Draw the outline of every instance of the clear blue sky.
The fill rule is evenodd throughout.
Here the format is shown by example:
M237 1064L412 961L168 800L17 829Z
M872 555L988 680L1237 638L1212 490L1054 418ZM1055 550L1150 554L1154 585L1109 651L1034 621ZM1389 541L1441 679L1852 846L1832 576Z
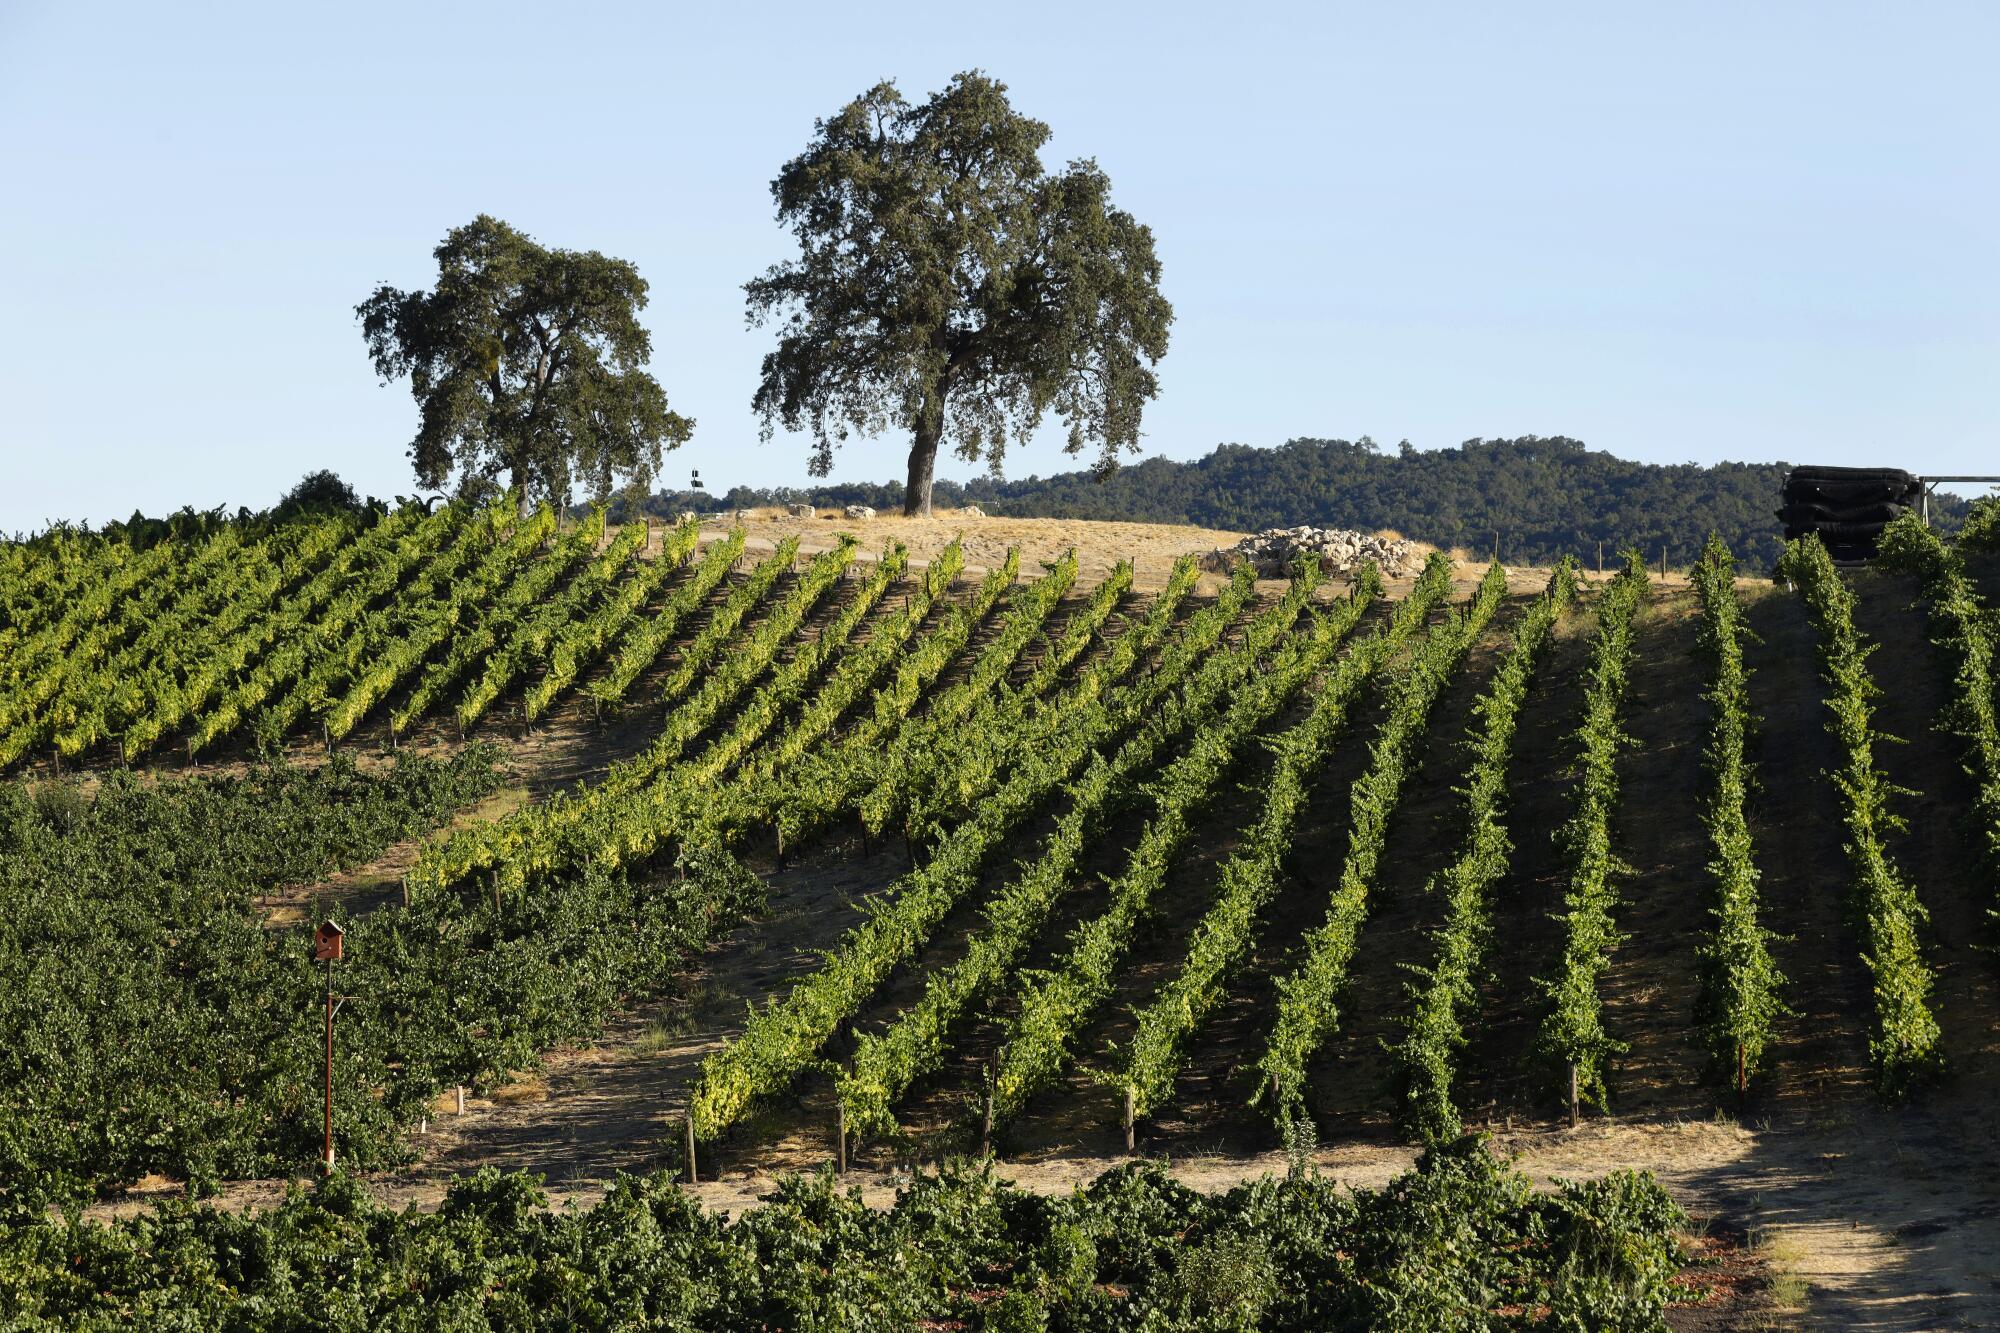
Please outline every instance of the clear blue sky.
M1571 434L1630 458L1894 462L1922 471L2000 471L1999 8L1989 4L1344 5L1206 6L1177 17L1161 4L951 5L89 5L0 3L0 530L194 504L267 504L309 467L330 466L377 495L412 488L403 450L415 420L407 389L376 384L351 309L378 281L421 286L442 233L486 210L548 242L631 258L651 283L656 375L699 430L665 479L804 483L804 441L758 442L749 403L768 333L745 328L740 284L788 251L771 213L767 182L821 117L884 76L918 97L974 65L1009 83L1017 107L1055 127L1049 159L1096 156L1122 204L1154 228L1177 318L1146 450L1191 459L1225 440L1269 445L1303 433L1447 446L1474 435ZM905 440L848 445L837 478L900 476ZM1053 436L1012 458L1013 476L1068 467Z

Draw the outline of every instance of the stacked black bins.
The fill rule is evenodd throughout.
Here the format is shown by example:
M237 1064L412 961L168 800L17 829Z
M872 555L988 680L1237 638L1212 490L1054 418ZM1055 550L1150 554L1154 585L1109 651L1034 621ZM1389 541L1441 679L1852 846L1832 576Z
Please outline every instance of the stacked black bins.
M1785 537L1790 540L1812 532L1818 535L1835 561L1864 561L1874 558L1882 530L1889 521L1920 503L1922 481L1908 472L1895 469L1836 467L1797 467L1788 474L1783 489L1783 507L1775 512L1785 525Z

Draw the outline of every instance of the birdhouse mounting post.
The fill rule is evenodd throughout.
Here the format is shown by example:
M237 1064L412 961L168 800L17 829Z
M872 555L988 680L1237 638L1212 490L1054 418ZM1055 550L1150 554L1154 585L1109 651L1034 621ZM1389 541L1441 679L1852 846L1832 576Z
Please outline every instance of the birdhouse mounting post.
M324 1026L324 1132L323 1169L330 1174L335 1162L332 1118L333 1114L333 1030L336 1001L334 986L334 967L342 955L343 931L332 920L325 920L314 932L314 958L324 963L326 971Z

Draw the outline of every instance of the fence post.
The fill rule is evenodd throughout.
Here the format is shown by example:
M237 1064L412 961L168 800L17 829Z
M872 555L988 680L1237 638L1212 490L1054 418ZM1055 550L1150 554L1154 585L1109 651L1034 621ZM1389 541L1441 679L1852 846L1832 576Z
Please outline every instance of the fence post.
M847 1170L847 1134L846 1111L844 1101L836 1100L836 1159L835 1166L836 1174L845 1174Z
M1135 1087L1128 1083L1124 1090L1123 1125L1126 1156L1135 1155Z
M1580 1122L1579 1082L1577 1065L1572 1061L1569 1065L1569 1106L1571 1127L1576 1127Z
M684 1127L684 1140L686 1167L688 1183L699 1183L695 1135L691 1111L684 1111L683 1117Z
M985 1081L986 1087L983 1124L981 1134L981 1151L983 1157L991 1154L991 1143L995 1112L995 1106L992 1067L987 1064Z
M456 1085L455 1090L455 1114L463 1116L465 1109L465 1089L463 1085Z

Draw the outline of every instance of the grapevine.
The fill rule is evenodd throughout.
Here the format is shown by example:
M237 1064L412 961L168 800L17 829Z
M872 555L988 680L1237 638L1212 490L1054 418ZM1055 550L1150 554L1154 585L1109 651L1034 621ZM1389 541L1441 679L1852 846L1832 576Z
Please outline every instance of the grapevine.
M1715 935L1703 948L1702 1024L1715 1071L1745 1094L1773 1039L1773 1024L1785 1011L1780 995L1785 982L1769 955L1773 934L1760 923L1757 867L1745 809L1752 781L1744 749L1755 720L1751 712L1743 646L1750 635L1734 587L1734 562L1726 546L1712 536L1693 574L1703 613L1701 640L1712 674L1707 764L1711 785L1704 812L1715 856L1709 867L1715 882Z
M1855 915L1861 924L1864 962L1872 975L1876 1023L1870 1046L1878 1086L1887 1097L1902 1097L1942 1070L1941 1032L1928 1002L1935 979L1919 941L1928 914L1883 845L1883 835L1905 827L1889 806L1897 791L1874 761L1874 742L1888 738L1874 728L1873 697L1879 693L1866 664L1873 645L1865 644L1851 620L1855 599L1817 537L1788 542L1779 573L1797 584L1813 624L1827 687L1828 730L1839 746L1843 767L1831 775L1842 802Z
M1366 918L1377 865L1385 847L1387 829L1433 704L1474 638L1496 612L1505 593L1505 571L1496 563L1488 569L1469 607L1427 637L1394 694L1371 755L1369 770L1355 783L1350 794L1351 816L1348 846L1326 922L1306 935L1301 965L1280 981L1277 1016L1258 1067L1268 1087L1260 1085L1257 1096L1273 1093L1272 1112L1286 1125L1301 1117L1307 1064L1336 1028L1339 1012L1337 1003ZM1449 580L1450 564L1441 554L1432 556L1422 578Z
M1612 850L1612 818L1620 793L1616 763L1618 751L1631 743L1619 724L1629 681L1635 616L1648 583L1643 560L1629 552L1625 567L1606 589L1598 609L1598 625L1585 685L1584 720L1575 737L1580 749L1574 812L1557 835L1568 866L1567 912L1559 918L1565 942L1556 974L1542 981L1546 1009L1539 1029L1538 1048L1545 1060L1566 1074L1569 1105L1573 1119L1584 1104L1606 1105L1608 1094L1606 1061L1626 1048L1604 1029L1599 982L1620 939L1613 916L1619 902L1613 877L1628 871Z
M1464 1045L1464 1010L1477 1000L1477 984L1492 931L1488 895L1508 870L1513 845L1505 825L1508 768L1520 713L1535 666L1553 637L1555 625L1575 596L1574 562L1564 562L1554 572L1545 591L1518 623L1508 651L1475 707L1480 723L1473 740L1472 763L1465 794L1467 831L1457 858L1437 877L1445 892L1446 919L1432 937L1434 961L1411 989L1414 1003L1393 1054L1402 1086L1403 1120L1425 1142L1440 1143L1457 1137L1463 1127L1451 1093L1456 1054Z

